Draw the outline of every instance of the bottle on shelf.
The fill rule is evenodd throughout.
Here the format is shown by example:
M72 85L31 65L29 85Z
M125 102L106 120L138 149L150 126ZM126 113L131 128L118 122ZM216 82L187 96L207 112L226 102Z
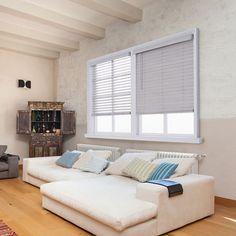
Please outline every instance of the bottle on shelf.
M36 133L35 125L34 127L33 125L32 132L32 133Z
M54 122L52 128L52 133L55 133L56 132L56 128Z
M46 128L46 133L50 133L49 124L46 124L45 128L46 126L45 130Z
M47 121L50 121L50 111L48 111L47 114Z

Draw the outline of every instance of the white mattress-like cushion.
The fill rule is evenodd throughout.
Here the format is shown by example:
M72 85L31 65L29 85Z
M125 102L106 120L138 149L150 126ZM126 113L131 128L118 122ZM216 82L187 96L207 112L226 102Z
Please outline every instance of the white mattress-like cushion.
M157 216L157 205L152 203L137 199L135 197L137 181L121 176L101 176L103 177L86 179L77 182L69 181L68 182L64 181L49 183L41 186L41 193L46 196L74 209L111 227L118 231L121 231L128 227L147 221Z
M59 166L54 163L53 164L45 165L33 165L29 166L27 173L32 176L47 182L50 182L64 180L79 180L85 178L99 177L98 176L98 175L93 173L85 172L83 172L77 169L69 168L64 168Z

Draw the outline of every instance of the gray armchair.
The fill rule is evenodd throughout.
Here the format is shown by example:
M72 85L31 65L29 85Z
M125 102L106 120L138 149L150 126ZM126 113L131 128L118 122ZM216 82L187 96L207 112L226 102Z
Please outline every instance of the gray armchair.
M6 146L0 145L0 179L10 178L14 178L18 177L18 166L19 156L15 155L7 154L5 154Z

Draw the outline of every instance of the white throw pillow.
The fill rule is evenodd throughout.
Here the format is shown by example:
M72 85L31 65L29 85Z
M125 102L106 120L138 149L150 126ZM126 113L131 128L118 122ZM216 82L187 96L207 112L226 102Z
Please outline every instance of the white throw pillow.
M106 159L102 158L100 158L92 156L89 161L88 161L82 165L81 165L79 169L83 171L90 172L94 173L99 174L107 167L109 163Z
M72 167L72 168L79 169L80 169L81 166L85 165L86 162L90 161L92 157L95 157L105 159L107 160L108 159L112 156L112 152L108 150L88 150L87 152L83 152L83 154L81 154L79 160L78 158L78 162L77 160Z
M113 163L105 170L105 174L118 175L125 175L123 172L123 170L127 167L130 162L137 158L142 159L147 161L151 161L155 159L156 157L156 153L150 152L145 152L141 153L126 153L124 154Z
M178 165L177 169L176 169L174 174L169 177L172 178L186 175L189 171L191 167L192 167L196 160L195 158L160 158L162 159L157 159L152 162L158 165L165 162L171 163L178 164Z

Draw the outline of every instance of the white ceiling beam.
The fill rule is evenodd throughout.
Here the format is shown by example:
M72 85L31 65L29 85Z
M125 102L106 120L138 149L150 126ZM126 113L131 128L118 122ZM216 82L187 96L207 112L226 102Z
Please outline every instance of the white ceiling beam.
M123 0L72 0L72 1L87 7L95 11L98 11L104 14L121 19L130 22L134 23L142 20L142 10L127 3L122 1Z
M96 39L102 39L105 35L105 29L88 23L86 22L80 21L71 17L66 16L56 12L30 3L23 0L0 0L0 10L8 13L17 15L31 20L35 20L44 23L57 27L61 29L75 33L78 33L84 36Z
M21 38L26 40L35 42L53 47L59 48L62 50L69 50L74 51L79 49L79 42L72 41L67 39L57 37L44 33L28 28L22 27L18 25L14 25L6 22L0 21L0 31L2 34L9 35L16 38Z
M7 40L0 37L0 48L3 49L21 53L28 55L34 56L41 57L49 59L55 59L59 57L59 52L51 51L39 48L24 44L15 42L14 40Z

